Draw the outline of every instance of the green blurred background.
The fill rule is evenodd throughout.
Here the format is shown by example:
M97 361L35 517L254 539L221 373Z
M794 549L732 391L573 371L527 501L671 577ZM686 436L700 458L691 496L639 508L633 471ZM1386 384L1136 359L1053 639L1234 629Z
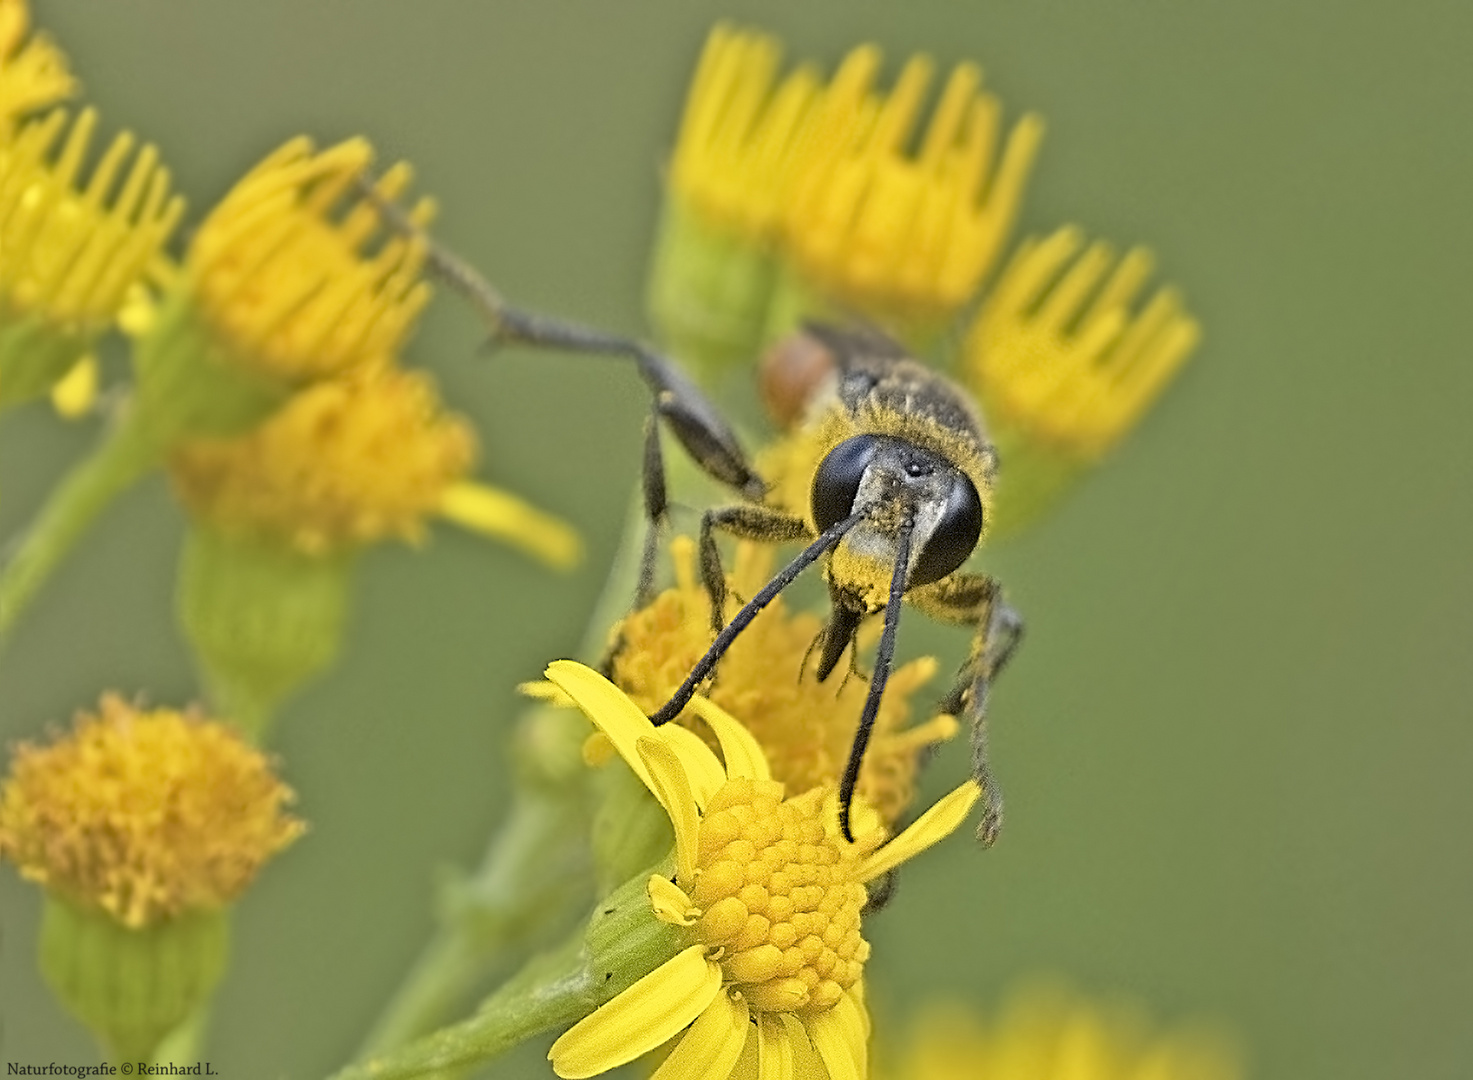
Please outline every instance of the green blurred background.
M1051 125L1024 219L1032 230L1071 220L1120 242L1148 241L1206 325L1206 345L1155 415L1071 501L1033 531L984 557L1030 618L1030 640L994 698L995 758L1010 810L1002 843L984 855L959 838L908 870L891 911L870 923L877 1008L951 991L990 1005L1022 976L1059 971L1089 990L1126 990L1166 1017L1217 1016L1239 1031L1259 1078L1473 1077L1473 784L1470 425L1473 385L1467 294L1473 245L1473 7L1447 2L809 4L260 2L235 4L39 2L37 20L61 40L110 130L126 125L160 144L197 219L243 169L289 134L371 135L385 160L407 156L443 206L439 232L524 303L635 331L661 164L696 51L712 19L725 14L781 32L795 53L833 60L857 41L981 62L1011 113L1037 108ZM430 928L436 872L473 861L505 801L504 738L517 682L575 648L613 549L637 460L644 393L620 364L519 352L478 359L476 322L452 302L437 303L410 350L481 429L486 475L575 520L591 548L579 573L556 578L506 549L442 528L422 553L383 548L364 559L346 661L289 705L276 743L313 832L266 873L237 912L235 964L220 995L210 1057L223 1077L318 1077L345 1060ZM31 735L113 688L174 704L194 694L190 664L171 623L171 583L182 523L157 478L113 509L41 600L0 663L0 736ZM94 1047L50 999L32 967L38 896L3 871L2 1059L22 1063L96 1061ZM0 432L0 535L11 535L96 432L31 409L6 417ZM909 618L903 649L960 656L961 637ZM930 771L933 793L958 781L965 756L954 747ZM533 1052L505 1074L542 1075Z

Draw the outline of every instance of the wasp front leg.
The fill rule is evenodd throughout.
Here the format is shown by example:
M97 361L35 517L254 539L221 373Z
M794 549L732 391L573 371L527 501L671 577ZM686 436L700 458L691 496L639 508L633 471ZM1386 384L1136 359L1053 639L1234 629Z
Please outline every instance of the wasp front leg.
M727 506L706 511L702 517L699 540L700 562L702 578L710 600L713 631L719 633L725 626L726 576L714 533L718 529L738 538L767 543L781 543L816 539L803 517L753 504Z
M991 847L1001 826L1003 799L991 771L988 749L987 707L991 684L1017 650L1025 628L1020 614L1003 599L1001 586L990 576L958 573L912 592L907 597L921 610L938 620L973 627L974 634L967 660L962 664L952 690L939 706L942 712L966 718L970 725L974 776L983 790L984 810L977 832L979 841Z

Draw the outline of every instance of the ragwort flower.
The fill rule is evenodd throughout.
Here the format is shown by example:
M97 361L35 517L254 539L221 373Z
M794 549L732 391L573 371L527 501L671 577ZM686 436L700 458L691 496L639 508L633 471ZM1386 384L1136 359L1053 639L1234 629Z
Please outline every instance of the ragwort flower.
M115 322L126 300L156 261L183 212L183 200L170 192L169 173L150 144L134 152L134 138L126 131L113 139L83 184L80 172L98 119L90 108L71 122L63 110L23 126L13 138L0 142L0 403L12 403L40 395L53 386L89 352L97 338Z
M653 918L680 929L685 945L673 956L562 1034L548 1054L559 1077L594 1076L662 1047L669 1053L654 1074L660 1080L699 1075L718 1080L753 1066L771 1077L862 1078L868 1074L868 1017L863 1000L863 966L870 952L860 929L867 884L950 833L966 818L980 791L968 780L892 840L869 807L856 808L854 844L841 839L833 788L817 788L792 797L772 776L764 752L742 725L708 701L695 705L720 745L721 759L696 735L674 724L657 729L628 697L593 671L567 660L550 665L547 677L585 711L664 809L676 834L674 879L656 873L647 884Z
M0 797L0 854L47 891L39 946L41 972L63 1003L125 1062L150 1058L160 1041L206 1001L224 971L228 949L227 910L268 859L299 837L304 826L284 811L293 794L274 775L268 762L227 725L169 709L144 710L107 695L94 716L81 715L73 732L46 747L20 745Z

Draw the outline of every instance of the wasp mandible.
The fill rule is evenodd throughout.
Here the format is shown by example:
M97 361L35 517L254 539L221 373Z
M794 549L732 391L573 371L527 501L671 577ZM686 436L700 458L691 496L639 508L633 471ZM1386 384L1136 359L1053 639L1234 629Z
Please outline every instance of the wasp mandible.
M650 719L658 726L677 717L753 618L810 566L821 562L830 597L830 617L817 642L819 680L830 677L868 618L884 616L869 690L839 787L840 825L845 838L852 841L850 813L860 768L891 669L903 602L974 633L970 651L940 709L969 722L974 774L983 792L984 812L976 833L985 846L995 842L1003 804L990 768L987 746L987 703L990 686L1020 642L1024 625L993 578L961 569L984 536L998 460L978 410L968 393L876 330L811 324L770 351L762 366L764 393L776 413L804 427L815 449L808 503L800 512L769 504L770 485L754 470L735 433L717 408L673 361L635 340L512 308L475 269L430 240L393 205L379 201L390 224L426 243L429 266L478 309L491 329L492 341L632 358L654 399L646 430L642 482L647 527L635 607L651 600L660 534L670 511L659 430L667 427L703 472L740 495L743 501L703 512L699 536L701 574L711 605L715 641L672 696ZM766 543L805 543L805 548L725 623L726 578L715 533Z

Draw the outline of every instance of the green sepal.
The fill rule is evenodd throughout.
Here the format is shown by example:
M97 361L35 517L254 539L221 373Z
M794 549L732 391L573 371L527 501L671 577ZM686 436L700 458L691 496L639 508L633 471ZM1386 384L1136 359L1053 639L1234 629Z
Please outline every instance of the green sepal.
M37 313L22 318L0 320L0 391L0 409L45 395L90 348L99 335L95 328L62 328Z
M235 355L213 334L187 285L171 291L163 301L151 328L137 340L133 351L138 407L157 442L170 446L188 437L228 437L241 435L260 423L286 400L293 388L251 371L245 358Z
M247 736L260 741L276 707L305 681L332 664L338 655L346 622L354 556L350 552L315 557L269 541L227 534L198 523L189 529L180 561L177 598L179 617L219 716L235 722Z
M150 1061L159 1043L204 1004L225 971L229 950L228 916L224 910L191 913L141 929L129 929L105 913L47 894L39 943L39 964L42 975L67 1009L101 1039L118 1062Z
M707 382L730 368L750 369L762 342L776 264L765 246L712 224L675 197L667 195L654 249L647 295L650 318L662 343Z
M591 845L596 875L595 888L600 895L611 891L641 868L647 867L667 853L674 843L674 833L668 815L646 787L622 761L615 760L602 770L600 799L591 825Z

